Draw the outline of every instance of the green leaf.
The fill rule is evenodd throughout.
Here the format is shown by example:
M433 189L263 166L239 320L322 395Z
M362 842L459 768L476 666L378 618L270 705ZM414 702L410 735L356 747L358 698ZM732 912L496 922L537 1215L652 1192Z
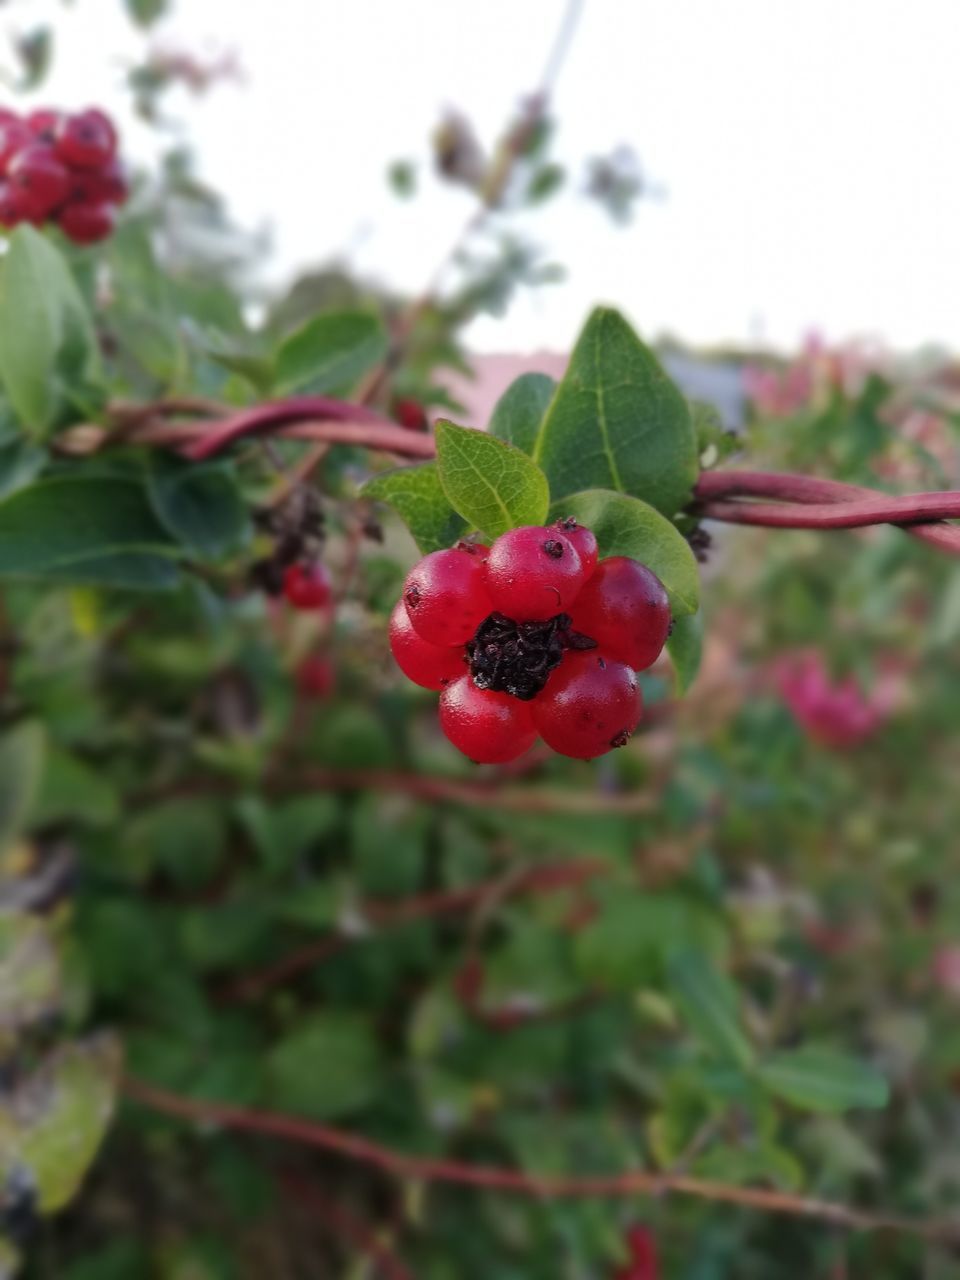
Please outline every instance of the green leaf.
M55 944L46 923L32 916L10 912L0 913L0 1033L14 1032L56 1011L60 996L61 970Z
M47 757L41 784L30 814L31 823L42 825L70 820L98 826L108 825L116 820L120 806L116 789L104 772L93 768L81 760L59 749L52 749Z
M501 396L494 409L488 428L490 434L515 446L529 455L533 454L542 422L556 389L556 382L547 375L540 373L527 373L516 379Z
M453 509L442 488L436 462L428 462L419 465L401 468L375 476L365 484L362 491L364 495L387 503L392 506L408 527L421 552L425 553L449 547L466 531L467 524Z
M0 739L0 850L10 841L19 835L33 805L41 781L46 745L46 735L42 724L37 721L24 721L4 733Z
M675 952L667 964L672 1000L689 1027L706 1048L717 1056L747 1068L753 1062L754 1052L741 1027L737 992L729 978L719 970L704 952L692 950Z
M362 375L383 359L387 350L387 337L378 316L372 313L343 311L318 314L281 342L276 357L276 384L279 394L289 394L293 392L320 394L349 392Z
M519 449L485 433L440 420L436 427L437 453L440 480L445 494L457 512L482 533L492 539L514 527L541 524L545 519L549 504L549 491L546 478L538 466Z
M0 380L20 421L36 438L47 434L63 405L65 388L92 376L97 366L97 349L93 327L84 302L64 258L45 237L30 226L19 226L11 237L9 248L0 269Z
M551 518L574 517L593 531L597 537L601 556L624 555L645 563L661 579L669 595L674 618L695 614L699 605L699 575L696 560L689 545L673 524L645 503L635 498L607 490L587 490L553 503Z
M47 460L47 454L45 450L25 439L18 439L0 447L0 501L32 483L43 468Z
M687 692L696 677L701 663L703 642L703 616L699 613L674 618L672 631L667 641L666 647L675 671L677 693L681 695Z
M164 15L168 8L168 0L126 0L127 10L132 20L141 27L148 27Z
M888 1104L889 1090L886 1080L871 1065L831 1049L812 1045L794 1050L776 1053L760 1064L757 1077L771 1093L800 1108L821 1112L841 1112L855 1108L881 1109Z
M307 1019L274 1046L267 1060L268 1089L270 1100L280 1108L322 1120L340 1117L361 1110L380 1089L382 1067L379 1049L367 1021L349 1015L331 1013Z
M251 537L252 528L247 509L231 469L221 465L201 466L158 459L152 464L148 474L147 491L153 511L164 529L194 555L218 558L237 550Z
M53 1054L16 1089L8 1109L0 1110L0 1170L5 1184L15 1170L25 1168L36 1184L40 1211L49 1214L64 1206L75 1195L108 1127L115 1101L120 1060L118 1043L105 1036L80 1044L69 1045Z
M692 942L720 961L728 950L726 933L719 917L698 901L673 893L640 894L621 892L605 903L601 912L576 934L574 952L578 973L589 982L620 990L635 990L658 979L664 964L679 937Z
M579 339L540 432L534 457L546 472L555 501L586 488L610 488L643 499L670 518L688 503L697 472L697 445L687 403L653 355L618 312L600 308L592 313Z
M176 568L166 560L176 549L152 513L143 487L133 480L116 477L69 475L47 479L6 499L0 506L0 578L43 578L68 583L88 583L148 589L168 587L176 581Z

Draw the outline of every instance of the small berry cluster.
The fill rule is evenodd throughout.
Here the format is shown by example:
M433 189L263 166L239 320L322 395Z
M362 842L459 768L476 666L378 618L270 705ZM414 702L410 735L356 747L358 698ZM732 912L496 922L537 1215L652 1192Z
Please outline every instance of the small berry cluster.
M504 763L522 755L540 736L556 753L590 760L626 743L640 719L643 704L635 673L650 666L661 652L670 628L670 606L663 584L645 565L621 555L599 560L596 539L590 530L570 518L549 526L526 526L506 532L489 547L468 542L427 555L409 574L390 622L390 645L398 665L415 684L440 691L440 723L445 735L460 750L477 763Z
M109 116L95 107L73 115L41 108L23 117L3 107L0 111L0 226L11 228L23 222L39 225L55 222L72 242L86 246L104 240L114 229L116 207L126 201L129 187L117 156L117 132Z

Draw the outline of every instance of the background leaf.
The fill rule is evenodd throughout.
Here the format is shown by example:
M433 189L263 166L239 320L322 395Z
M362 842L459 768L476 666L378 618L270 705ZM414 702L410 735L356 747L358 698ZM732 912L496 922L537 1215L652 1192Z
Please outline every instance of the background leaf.
M794 1050L780 1052L765 1060L758 1069L759 1079L770 1092L796 1106L813 1111L840 1112L856 1108L880 1109L888 1105L889 1089L884 1078L869 1064L828 1048L810 1045Z
M554 500L587 488L610 488L643 499L670 518L687 504L697 473L697 445L687 403L654 356L618 312L601 308L592 313L573 351L570 362L541 428L534 456L547 475Z
M496 404L488 428L490 434L515 446L529 455L533 454L541 425L557 386L556 381L547 375L533 372L521 375L506 390Z
M684 1020L703 1045L717 1056L741 1067L748 1067L753 1060L754 1052L740 1025L737 992L729 978L719 971L704 951L685 950L673 954L668 963L668 974L672 999Z
M451 546L466 530L467 524L454 510L447 498L441 485L438 467L434 461L402 468L374 476L363 488L363 494L391 505L408 527L421 552L426 553Z
M675 618L695 613L699 604L699 573L695 557L687 542L673 524L644 502L609 490L586 490L553 503L551 518L574 517L593 531L597 537L601 556L622 555L636 559L651 568L662 581L670 597L671 608Z
M549 504L548 484L543 472L520 450L483 432L458 426L446 421L438 421L436 430L439 477L445 494L456 511L486 536L494 538L514 527L541 524L545 519Z
M387 352L387 336L377 315L365 311L323 312L308 321L284 340L277 351L275 368L276 386L279 393L344 394L350 391L362 375L379 362Z
M231 470L221 465L208 466L180 463L161 458L153 460L148 474L147 491L153 511L166 531L195 556L221 557L240 548L251 536L252 528L246 506Z
M42 775L46 741L45 728L37 721L24 721L4 733L0 739L0 850L19 834L37 794Z
M326 1014L305 1020L273 1047L267 1062L269 1094L278 1106L319 1119L332 1118L355 1112L366 1104L381 1085L380 1054L370 1029L360 1020L344 1014Z

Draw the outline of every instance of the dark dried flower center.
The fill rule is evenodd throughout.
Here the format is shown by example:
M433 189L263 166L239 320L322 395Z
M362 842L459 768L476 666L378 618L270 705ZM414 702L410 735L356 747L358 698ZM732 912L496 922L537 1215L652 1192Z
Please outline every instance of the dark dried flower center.
M557 539L549 539L543 543L543 549L550 558L561 559L564 553L563 543Z
M479 626L474 637L466 646L467 656L474 684L481 689L505 692L522 700L531 700L544 686L551 671L555 669L568 649L591 649L597 647L594 640L570 629L570 616L562 613L544 621L516 622L499 613L491 613Z

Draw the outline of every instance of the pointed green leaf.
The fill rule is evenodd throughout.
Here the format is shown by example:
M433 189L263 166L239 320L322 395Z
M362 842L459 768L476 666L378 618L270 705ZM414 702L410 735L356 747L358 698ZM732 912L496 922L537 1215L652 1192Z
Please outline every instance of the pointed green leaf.
M776 1053L761 1064L758 1071L758 1078L770 1092L800 1108L821 1112L841 1112L856 1108L880 1109L887 1105L889 1098L888 1082L870 1065L832 1049L811 1045L794 1050Z
M30 226L19 226L11 237L9 248L0 268L0 378L18 418L34 437L42 437L52 426L63 404L65 387L92 375L97 365L97 348L92 323L83 299L63 257L44 236Z
M383 359L387 350L387 338L379 317L370 312L322 312L308 321L284 340L277 351L275 368L276 388L281 394L300 393L319 394L348 393L362 375Z
M277 1107L322 1120L355 1113L369 1103L382 1084L382 1056L367 1021L347 1014L327 1013L304 1020L274 1045L266 1061L268 1097Z
M0 849L19 835L37 795L42 776L47 734L39 721L24 721L5 732L0 738Z
M153 461L148 474L147 491L154 514L167 532L195 555L217 558L237 550L250 538L252 529L247 509L232 472L221 465L199 466L158 458Z
M550 513L552 518L574 517L593 531L597 537L601 556L624 555L646 564L662 581L670 597L674 618L695 613L699 604L699 575L696 560L689 545L673 524L644 502L632 497L607 490L586 490L554 503Z
M677 693L681 695L687 692L696 677L701 663L703 643L703 623L702 616L699 612L693 615L686 615L674 618L672 631L668 639L666 647L675 671Z
M599 308L591 315L577 343L541 429L533 456L547 474L554 500L590 487L613 489L642 499L670 518L688 503L697 472L697 443L687 403L654 356L617 311Z
M510 385L497 402L488 427L490 434L515 446L529 455L533 454L541 425L556 388L556 381L543 373L528 373L519 377Z
M706 1048L718 1057L734 1063L741 1067L748 1067L753 1061L754 1051L741 1027L737 992L729 978L717 969L709 957L702 951L686 950L673 954L668 963L668 974L672 1000L690 1029Z
M494 538L517 526L542 524L546 516L549 504L549 492L546 478L537 465L520 450L483 432L458 426L446 421L438 421L436 431L439 477L445 494L455 510L484 535Z
M392 506L407 525L420 550L425 554L432 551L449 547L467 530L466 522L454 511L441 486L437 463L429 462L423 464L401 468L375 476L365 484L362 495L385 502Z

